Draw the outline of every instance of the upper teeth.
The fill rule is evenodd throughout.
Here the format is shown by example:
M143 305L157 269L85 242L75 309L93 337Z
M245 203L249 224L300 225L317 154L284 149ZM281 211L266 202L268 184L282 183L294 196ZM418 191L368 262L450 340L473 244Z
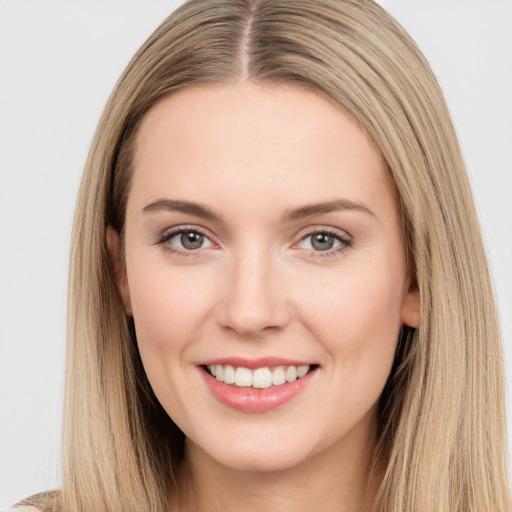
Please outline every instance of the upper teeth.
M306 375L310 369L310 365L292 366L279 366L272 369L268 367L257 368L253 370L243 367L236 367L229 365L208 365L207 367L212 374L218 380L228 384L235 384L236 386L243 387L267 388L283 384L286 382L291 382Z

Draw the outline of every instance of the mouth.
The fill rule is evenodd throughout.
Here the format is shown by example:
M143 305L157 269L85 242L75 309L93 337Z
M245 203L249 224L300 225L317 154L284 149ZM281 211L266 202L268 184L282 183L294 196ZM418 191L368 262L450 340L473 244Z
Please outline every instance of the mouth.
M319 368L318 364L294 364L282 361L278 364L274 361L259 362L253 361L236 362L231 360L229 365L224 361L217 361L200 365L199 368L210 393L222 404L236 410L251 413L263 413L277 408L287 403L309 386L314 380Z
M287 383L292 383L299 379L303 378L318 367L318 365L311 364L301 365L289 365L267 366L255 368L251 369L243 366L236 366L228 364L210 364L202 366L203 370L207 372L218 381L234 387L243 388L266 389L281 386Z

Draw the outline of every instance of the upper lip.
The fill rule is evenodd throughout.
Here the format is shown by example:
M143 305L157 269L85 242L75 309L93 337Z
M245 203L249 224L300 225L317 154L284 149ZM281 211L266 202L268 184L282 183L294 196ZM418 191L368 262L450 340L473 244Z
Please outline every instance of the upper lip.
M254 359L250 359L239 357L223 357L221 358L210 359L200 363L199 366L222 365L230 365L236 367L244 367L249 369L253 369L266 367L289 366L295 366L312 365L312 362L308 361L278 357L263 357Z

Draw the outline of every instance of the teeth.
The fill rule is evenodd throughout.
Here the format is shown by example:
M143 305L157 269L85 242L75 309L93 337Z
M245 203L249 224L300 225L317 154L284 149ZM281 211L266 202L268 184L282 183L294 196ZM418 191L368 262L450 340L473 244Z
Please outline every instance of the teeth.
M235 383L235 371L234 367L230 365L226 365L224 368L224 376L223 381L227 384L231 384Z
M208 369L213 376L218 380L228 384L233 384L239 387L252 387L262 389L281 385L287 382L293 382L299 378L304 377L310 369L310 365L292 366L283 367L279 366L272 369L268 367L258 368L253 370L243 367L234 367L230 365L209 365Z
M253 387L258 388L269 388L272 384L272 374L269 368L259 368L254 371L253 376Z
M235 371L235 382L236 386L243 387L248 387L252 386L253 382L253 378L252 371L246 368L242 367L238 367Z
M286 375L285 370L282 366L275 368L273 372L272 373L272 384L275 385L281 385L285 383L286 381Z
M288 382L292 382L296 380L297 378L297 369L295 366L291 366L287 368L286 373L286 381Z
M298 367L297 368L297 377L300 378L305 376L309 370L309 365L303 365Z

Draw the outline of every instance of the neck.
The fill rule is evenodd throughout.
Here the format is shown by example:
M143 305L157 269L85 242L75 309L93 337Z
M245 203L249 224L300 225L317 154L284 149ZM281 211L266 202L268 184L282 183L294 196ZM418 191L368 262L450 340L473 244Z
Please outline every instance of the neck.
M372 428L364 437L359 430L353 435L349 434L342 440L292 467L276 471L250 471L227 467L210 457L199 447L187 439L185 461L182 470L182 476L186 493L187 509L196 512L232 512L242 510L246 512L260 511L273 512L309 512L313 510L344 512L361 512L372 502L376 489L376 479L370 480L370 476L375 445L375 429Z

